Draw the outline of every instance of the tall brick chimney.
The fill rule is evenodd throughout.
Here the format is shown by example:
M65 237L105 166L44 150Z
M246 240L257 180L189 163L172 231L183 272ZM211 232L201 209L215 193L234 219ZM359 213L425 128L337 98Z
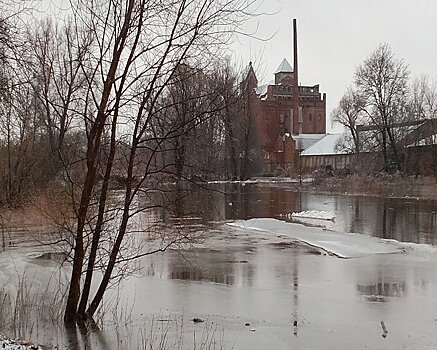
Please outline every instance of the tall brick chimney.
M300 132L302 128L301 127L302 121L299 115L299 94L298 65L298 60L297 37L297 20L293 18L293 57L294 55L293 70L294 80L292 90L293 88L293 111L294 127L293 133L296 134Z

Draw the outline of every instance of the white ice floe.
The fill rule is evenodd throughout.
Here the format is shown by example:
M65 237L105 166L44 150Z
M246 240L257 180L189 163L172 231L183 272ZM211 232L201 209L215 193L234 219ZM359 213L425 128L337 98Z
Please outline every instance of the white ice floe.
M406 249L410 249L404 244L396 241L383 239L362 234L329 231L314 227L309 227L294 223L286 222L274 219L264 218L258 218L258 219L240 220L227 224L238 229L260 231L278 236L285 236L322 249L341 258L353 258L378 254L389 254L405 252Z
M309 211L305 211L288 213L287 216L289 219L298 218L312 219L325 220L335 220L336 216L333 212L326 211L312 210L307 210Z

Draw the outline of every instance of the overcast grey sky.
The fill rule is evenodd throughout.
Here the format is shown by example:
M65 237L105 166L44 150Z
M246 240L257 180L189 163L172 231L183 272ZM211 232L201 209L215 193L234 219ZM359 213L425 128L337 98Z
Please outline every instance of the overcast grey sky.
M242 38L235 45L237 60L247 62L253 60L260 83L268 83L273 77L273 73L285 56L293 64L292 19L297 18L298 26L299 80L304 85L320 84L321 91L327 93L327 115L335 107L348 85L352 83L355 69L381 42L390 44L396 57L403 59L409 65L412 77L428 74L433 78L437 76L437 2L433 0L268 0L264 0L260 10L265 12L276 13L253 20L247 27L250 31L258 24L258 36L267 37L276 33L267 43L247 38Z

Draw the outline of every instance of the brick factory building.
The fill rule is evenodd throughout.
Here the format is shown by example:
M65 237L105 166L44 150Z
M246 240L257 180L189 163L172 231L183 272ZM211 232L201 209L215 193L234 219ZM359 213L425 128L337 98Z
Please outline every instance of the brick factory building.
M326 94L319 91L319 85L305 86L299 84L298 75L297 32L296 20L293 20L294 44L294 67L284 58L275 73L275 79L273 84L258 86L257 78L251 63L249 65L248 73L242 85L249 87L250 94L249 99L251 118L254 125L255 138L261 163L260 170L263 175L288 174L295 174L299 172L299 152L321 139L326 132Z

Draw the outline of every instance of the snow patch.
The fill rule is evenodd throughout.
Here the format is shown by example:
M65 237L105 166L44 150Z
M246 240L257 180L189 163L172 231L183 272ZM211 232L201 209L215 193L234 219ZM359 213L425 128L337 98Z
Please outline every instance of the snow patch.
M249 184L273 184L280 183L278 184L289 183L299 183L300 181L299 179L287 177L257 177L246 180L216 180L208 181L205 183L210 184L244 184L242 185ZM301 179L301 182L306 183L312 183L315 179L311 177Z
M0 335L0 347L1 349L10 350L43 350L43 348L39 346L31 344L27 342L18 340L10 339L7 338L2 335Z
M397 241L391 240L387 240L362 234L330 231L314 227L309 227L294 223L286 222L274 219L265 218L238 220L227 224L233 227L244 230L260 231L277 236L282 235L322 249L332 254L342 258L354 258L379 254L388 254L401 253L411 248Z
M288 212L287 217L288 219L299 218L311 219L326 220L335 220L336 216L333 212L324 211L312 210L307 210L309 211L305 211L289 213Z

